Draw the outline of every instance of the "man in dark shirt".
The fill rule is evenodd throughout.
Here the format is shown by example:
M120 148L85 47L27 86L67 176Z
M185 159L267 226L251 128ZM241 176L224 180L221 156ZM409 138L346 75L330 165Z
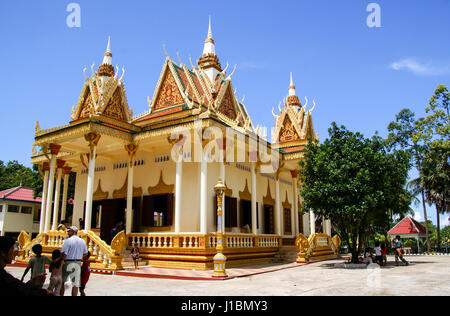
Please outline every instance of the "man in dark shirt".
M36 287L33 283L35 283L36 279L45 280L45 275L38 275L27 283L22 282L11 275L4 269L6 265L11 263L17 255L19 249L15 240L9 237L0 236L0 295L15 296L44 296L53 295L53 293L44 289Z
M395 259L397 267L399 264L399 258L405 265L409 265L409 264L403 257L403 244L399 235L396 236L395 249Z

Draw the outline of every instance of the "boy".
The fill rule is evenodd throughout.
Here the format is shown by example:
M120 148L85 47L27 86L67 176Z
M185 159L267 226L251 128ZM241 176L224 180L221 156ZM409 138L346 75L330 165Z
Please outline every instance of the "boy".
M84 293L85 288L90 276L90 264L89 260L90 256L90 252L88 251L87 255L83 258L83 264L81 269L80 286L80 290L81 296L86 296L85 291Z
M30 268L31 270L31 279L33 279L40 275L44 275L42 279L38 278L35 284L39 287L42 288L45 282L45 274L46 276L45 264L49 265L53 262L47 257L42 255L42 246L39 244L32 246L32 251L36 256L31 258L25 271L21 279L22 283Z
M395 258L396 266L399 266L399 258L407 267L409 264L403 257L403 244L399 235L396 236L395 253Z

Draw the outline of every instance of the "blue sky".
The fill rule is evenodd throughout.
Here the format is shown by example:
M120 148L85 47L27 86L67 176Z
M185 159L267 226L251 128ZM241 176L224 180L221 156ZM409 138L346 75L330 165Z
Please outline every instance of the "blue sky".
M289 73L293 72L297 92L303 104L305 96L317 103L313 116L315 128L322 140L326 138L332 121L369 136L378 131L382 137L387 135L387 125L401 109L408 107L419 116L425 115L425 107L438 84L450 85L450 44L448 40L450 28L450 0L421 1L407 0L385 1L324 1L197 1L80 1L48 0L44 1L4 0L0 2L0 37L2 41L0 55L1 117L2 151L0 157L3 161L16 160L29 166L36 119L43 129L66 124L70 119L71 109L77 102L84 79L82 69L100 63L110 34L113 63L126 68L125 81L129 103L135 115L148 110L147 96L152 97L165 57L162 48L163 42L174 61L178 50L184 63L189 64L189 55L196 61L201 54L207 32L208 16L211 15L217 54L222 64L238 65L232 81L240 100L245 93L245 102L254 124L273 125L272 107L276 108L288 91ZM368 28L366 21L369 14L366 9L370 2L379 3L381 10L381 28ZM68 28L66 7L73 2L78 3L81 9L81 27ZM434 221L436 216L433 208L428 211Z

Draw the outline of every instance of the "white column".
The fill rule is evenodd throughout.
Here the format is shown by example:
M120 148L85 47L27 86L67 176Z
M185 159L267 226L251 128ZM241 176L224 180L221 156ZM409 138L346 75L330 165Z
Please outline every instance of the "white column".
M7 209L7 204L2 204L4 205L0 205L0 236L4 236L5 234L4 230L5 216Z
M306 213L302 215L303 217L303 235L307 237L310 235L310 214L308 213Z
M326 225L326 230L324 232L330 236L331 236L332 233L331 220L327 219L326 221L325 219Z
M61 214L61 220L65 220L66 218L67 197L68 189L69 176L71 169L70 167L66 167L62 170L64 170L63 190L63 196Z
M252 233L257 236L257 203L256 198L257 200L256 193L256 164L252 163L251 167L252 185L251 199L252 199L251 203L252 221Z
M174 227L175 233L179 233L180 231L181 219L181 203L182 181L182 157L179 157L179 161L176 162L176 169L175 190L175 223Z
M294 208L294 228L294 236L298 236L299 232L299 211L298 207L299 195L297 184L297 180L295 177L293 180L293 184Z
M282 225L281 220L282 222L281 209L280 190L279 178L277 177L276 176L275 185L275 191L276 198L275 196L276 202L276 234L278 235L282 235Z
M200 177L200 233L203 234L207 234L207 179L207 167L208 169L207 157L205 157L205 152L202 150Z
M58 167L56 184L55 193L55 199L53 209L53 215L52 230L56 230L58 225L59 204L60 200L60 192L62 173L62 168L60 168L59 163L60 165L60 161L58 161Z
M39 233L43 233L45 231L45 227L46 207L46 203L48 186L49 172L49 167L48 163L44 163L44 170L43 189L41 203L40 225L39 232Z
M52 155L50 162L50 169L48 185L46 204L46 210L45 221L44 232L48 232L50 230L51 218L51 214L53 198L54 188L54 183L56 164L56 155Z
M223 210L222 219L222 230L225 231L225 212L226 212L225 208L225 204L226 198L225 193L224 193L222 201L222 212ZM223 183L226 187L226 181L225 164L223 159L222 162L220 164L220 170L221 178L223 181Z
M128 174L127 192L126 213L126 228L125 232L128 236L132 231L133 211L133 204L132 206L133 198L133 194L134 166L134 162L132 159L129 163Z
M90 230L91 230L92 214L92 210L93 194L95 170L96 152L96 147L95 145L89 156L88 175L87 187L86 196L86 202L85 221L85 225L84 229L86 232Z
M310 216L310 233L311 235L316 233L315 228L315 215L313 211L311 209L309 214Z

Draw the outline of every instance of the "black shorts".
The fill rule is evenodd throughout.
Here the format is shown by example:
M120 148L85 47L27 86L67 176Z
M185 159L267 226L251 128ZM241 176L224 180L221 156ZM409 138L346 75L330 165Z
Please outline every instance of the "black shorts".
M381 261L379 262L383 261L383 256L382 255L380 256L375 256L375 260L377 261Z

